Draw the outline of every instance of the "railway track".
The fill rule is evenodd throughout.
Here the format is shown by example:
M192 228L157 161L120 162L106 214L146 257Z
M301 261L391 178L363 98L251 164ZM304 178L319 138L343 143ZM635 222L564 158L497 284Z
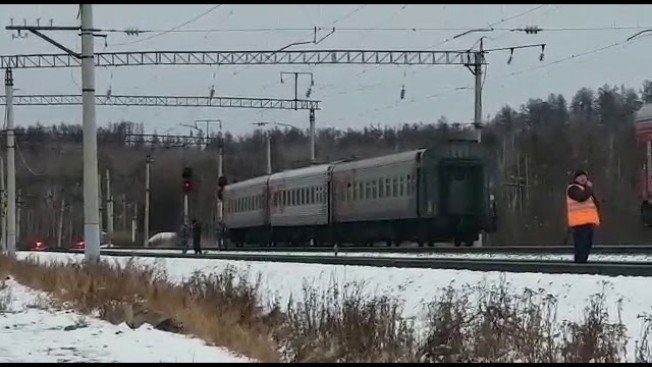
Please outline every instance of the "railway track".
M245 254L235 254L226 252L198 255L192 254L168 253L158 253L138 251L119 251L107 249L102 249L103 256L133 257L173 258L271 262L313 264L409 268L450 269L459 270L514 272L520 273L579 274L586 274L612 276L652 276L652 262L597 262L582 264L576 264L570 261L518 260L502 259L498 260L476 259L449 259L378 257L333 256L289 255ZM49 252L82 253L78 250L58 250Z
M508 253L513 254L573 254L573 246L563 246L559 245L549 246L542 246L528 245L526 246L473 247L342 247L338 248L338 252L347 253L368 253L372 252L385 253L413 253L418 254L427 253L438 254L436 253L457 254L485 254L489 253L504 254ZM333 252L333 247L271 247L249 246L251 247L220 249L219 252L225 253L236 252ZM591 254L652 254L652 246L648 245L624 245L606 246L593 246ZM120 247L115 249L128 250L173 250L180 251L180 247L159 247L146 249L142 247ZM204 248L209 251L219 251L216 248Z

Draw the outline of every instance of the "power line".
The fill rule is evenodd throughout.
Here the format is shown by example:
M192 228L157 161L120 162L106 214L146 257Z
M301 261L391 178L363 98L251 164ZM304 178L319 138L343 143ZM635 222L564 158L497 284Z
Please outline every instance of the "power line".
M500 20L493 23L489 24L489 27L493 27L519 17L526 15L539 9L547 5L540 5L535 7L534 7L527 10L506 18ZM453 38L451 38L437 44L427 47L427 49L431 49L440 46L453 40ZM355 78L367 72L367 70L364 70L354 75ZM461 30L464 31L468 31L468 28L464 28L462 29L458 28L457 31ZM376 68L371 70L376 70L381 66L377 66ZM417 71L412 71L411 74L412 75ZM507 27L506 30L510 30ZM324 89L325 87L319 88Z
M314 27L301 27L299 28L229 28L207 29L171 30L162 30L150 29L142 30L134 28L124 29L98 29L98 31L109 33L124 33L130 35L135 35L143 33L253 33L276 32L304 32L314 30ZM457 27L447 28L407 27L336 27L336 32L444 32L454 32L468 31L470 28L461 28ZM634 30L652 28L652 24L645 26L606 26L584 27L537 27L536 32L582 32L605 31L615 31ZM492 27L494 31L525 31L525 28ZM318 31L331 29L329 28L317 27Z
M330 23L329 22L329 27L344 20L349 18L350 17L354 14L366 7L368 5L362 5L360 6L359 6L355 9L344 16Z
M604 46L584 52L559 59L548 63L512 73L490 78L489 81L500 80L522 74L534 70L543 68L581 57L596 53L618 46L624 46L638 40L649 37L652 37L652 35L638 38L627 41L623 41ZM427 96L418 100L413 98L405 101L409 104L418 102L422 103L429 99L447 96L452 93L456 93L461 91L473 89L473 86L468 86L458 87L446 90L442 92ZM400 104L400 101L389 106L375 109L368 111L364 111L356 116L358 116L372 112L376 112L396 107ZM486 80L486 70L485 73L483 83L483 88Z
M112 46L116 46L127 45L132 44L149 40L162 35L173 32L184 26L196 21L202 17L212 12L223 5L219 4L212 7L206 11L174 27L169 30L164 31L143 39L136 40L131 42L127 42L115 44Z
M635 39L617 42L591 50L576 54L571 55L548 63L541 65L534 66L524 70L518 71L499 77L499 78L503 78L523 74L523 73L543 68L577 58L596 53L618 46L625 45L635 41L640 40L649 36L638 38Z
M540 5L520 13L516 14L512 16L493 23L489 24L489 27L492 28L495 26L516 18L526 15L539 9L547 5ZM438 47L451 41L455 38L453 37L450 38L445 40L437 44L433 45L427 48L431 48Z

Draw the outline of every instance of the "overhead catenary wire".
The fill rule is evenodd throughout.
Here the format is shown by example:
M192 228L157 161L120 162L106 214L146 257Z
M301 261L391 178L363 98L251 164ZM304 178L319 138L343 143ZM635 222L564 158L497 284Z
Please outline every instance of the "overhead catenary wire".
M149 37L144 38L129 42L125 42L112 45L117 46L133 44L149 40L175 31L185 26L198 20L202 17L212 12L224 4L219 4L214 6L198 15L170 29L153 35Z
M527 10L508 17L489 24L489 28L523 16L533 12L542 8L547 5L538 5L538 6L531 8ZM451 38L437 44L431 46L426 49L431 49L440 46L453 40L452 36ZM362 71L354 75L355 78L363 74L367 73L368 70L362 70ZM468 31L470 28L455 28L458 30ZM329 84L331 85L326 85L319 89L322 90L334 84ZM379 65L374 68L370 70L376 70L382 65ZM409 74L413 75L417 71L413 71ZM345 94L347 93L339 92L338 95ZM507 27L506 30L510 30ZM440 29L445 29L444 27Z
M578 54L574 54L542 65L539 65L511 73L489 78L490 81L497 80L501 80L543 68L579 58L585 56L600 52L618 46L626 46L634 42L648 37L652 37L651 35L626 41L621 41L587 51ZM405 101L406 105L414 103L423 103L430 99L447 96L461 91L473 89L473 86L466 86L453 88L445 91L417 99L413 98ZM398 106L398 102L392 105L369 111L364 111L357 116L371 112L377 112L393 108ZM482 87L484 90L484 85L487 75L486 70L485 73Z
M35 173L26 161L19 146L18 141L16 138L14 141L15 148L18 153L24 166L33 176L38 177L43 176L47 174L47 171L43 173Z
M98 29L98 31L109 33L164 33L253 33L276 32L301 32L312 31L315 27L298 27L296 28L226 28L204 29L174 30L162 30L150 29L146 30L130 29ZM470 28L450 27L431 28L429 27L336 27L336 31L341 32L454 32L468 31ZM536 32L594 32L634 30L652 28L652 25L643 25L641 26L606 26L584 27L538 27ZM525 28L493 27L493 31L508 31L512 32L525 31ZM331 29L326 27L317 27L318 31Z

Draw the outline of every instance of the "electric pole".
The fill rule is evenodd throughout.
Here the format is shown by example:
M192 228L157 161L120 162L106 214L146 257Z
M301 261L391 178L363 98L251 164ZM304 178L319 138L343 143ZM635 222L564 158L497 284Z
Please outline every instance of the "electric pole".
M3 253L6 253L7 249L6 242L7 235L6 230L6 197L5 184L4 163L4 159L0 154L0 230L1 234L0 241L0 247Z
M316 156L315 147L315 111L314 109L310 109L309 115L310 129L310 161L311 163L315 163Z
M20 189L18 189L17 192L17 196L15 220L15 233L14 250L16 245L20 240L20 228L21 212L23 201L22 197L22 193Z
M57 241L57 248L61 248L62 247L63 225L64 218L65 202L64 191L62 190L61 192L60 209L58 228Z
M298 102L298 75L309 75L311 80L310 86L306 94L306 98L309 98L311 92L314 85L314 77L313 73L309 72L281 72L281 83L283 83L283 75L286 74L294 75L294 94L295 110L297 110ZM313 163L315 162L315 111L311 107L309 118L310 126L309 130L310 138L310 162Z
M106 210L107 224L106 226L108 238L108 243L112 244L113 233L114 229L114 220L113 201L113 197L111 193L110 186L110 171L107 167L106 174Z
M136 244L137 223L138 213L138 205L135 203L133 203L133 208L134 210L131 223L132 233L132 244Z
M6 108L7 122L7 212L7 242L6 244L9 257L15 257L16 247L17 228L16 215L16 188L15 165L14 121L13 106L13 77L11 68L7 68L5 72L5 91L7 102Z
M81 56L82 72L83 125L83 168L84 178L83 182L84 190L84 224L85 258L87 263L99 263L100 254L99 202L98 181L97 140L97 132L95 110L95 80L94 69L95 65L94 54L93 17L91 4L80 4L81 26L81 36L82 52Z
M98 215L100 234L103 230L104 227L105 229L104 222L104 212L102 196L102 188L101 186L102 178L100 173L98 173L98 181L97 179L98 187L98 207L99 217ZM100 238L100 243L101 241L101 236Z
M153 161L151 155L147 154L145 164L146 171L145 172L145 200L144 223L144 227L143 244L146 249L148 247L149 233L149 215L150 207L149 209L150 201L150 166Z

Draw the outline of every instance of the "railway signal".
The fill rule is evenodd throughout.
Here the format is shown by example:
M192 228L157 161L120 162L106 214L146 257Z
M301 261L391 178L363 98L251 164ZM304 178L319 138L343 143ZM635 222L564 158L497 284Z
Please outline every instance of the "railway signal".
M192 180L192 168L187 166L183 168L182 175L183 182L182 187L184 193L188 193L192 192L193 187Z

